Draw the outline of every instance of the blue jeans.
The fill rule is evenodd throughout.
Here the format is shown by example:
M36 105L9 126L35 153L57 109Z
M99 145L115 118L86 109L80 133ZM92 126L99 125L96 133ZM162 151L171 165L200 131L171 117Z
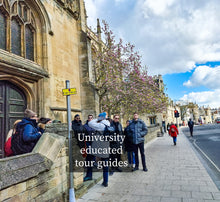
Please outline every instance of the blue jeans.
M128 163L131 164L135 164L135 153L131 151L132 152L127 152Z
M177 140L177 137L173 137L173 143L175 144Z

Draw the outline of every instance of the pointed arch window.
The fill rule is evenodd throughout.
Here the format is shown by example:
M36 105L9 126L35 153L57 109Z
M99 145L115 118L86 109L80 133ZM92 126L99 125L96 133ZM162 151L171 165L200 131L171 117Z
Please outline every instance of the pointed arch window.
M26 25L25 28L25 42L26 48L25 46L26 53L25 57L30 60L34 60L34 32L29 25Z
M33 13L31 9L25 1L21 0L0 0L0 39L1 37L0 44L0 48L30 60L34 61L36 57L36 49L35 45L36 37L36 28L35 21ZM8 13L8 16L5 15Z
M11 52L17 55L20 55L21 57L21 26L17 20L13 19L11 22Z
M0 14L0 40L1 38L0 43L0 48L6 50L6 18L1 12Z

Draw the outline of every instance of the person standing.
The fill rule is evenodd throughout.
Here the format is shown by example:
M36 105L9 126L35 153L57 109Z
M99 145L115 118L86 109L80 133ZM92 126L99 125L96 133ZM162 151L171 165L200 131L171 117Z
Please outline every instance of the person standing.
M82 136L85 131L84 126L83 128L82 122L80 118L80 116L81 115L77 114L74 116L74 120L72 122L72 130L74 131L74 135L77 140L77 143L80 148L84 148L85 146L85 142L83 141L79 141L79 137L77 136Z
M147 135L148 130L146 125L142 120L137 117L139 117L137 111L136 113L135 111L133 120L131 122L128 127L128 137L132 139L132 143L134 144L135 162L135 166L133 170L131 171L135 171L139 169L138 148L140 150L141 156L142 161L143 171L148 171L147 167L146 166L145 156L144 151L144 140L145 140L144 136Z
M191 119L191 117L188 122L188 125L190 132L191 137L193 137L193 131L194 123Z
M86 136L90 136L91 137L95 132L95 130L88 125L90 121L94 120L93 119L93 115L88 115L88 118L85 124L84 123L85 132ZM92 166L88 166L87 168L86 175L84 178L84 181L92 180ZM90 163L87 163L87 165L89 165L91 164L91 162L95 162L95 156L94 156L91 154L87 154L85 161ZM92 143L92 141L86 141L86 146L87 148L91 147Z
M167 130L169 134L170 127L170 124L168 122L167 126Z
M106 128L106 127L110 127L110 122L107 120L106 119L107 114L104 112L99 114L98 119L94 119L92 120L88 123L89 127L93 128L97 132L93 135L97 138L97 142L96 140L93 141L92 146L93 149L104 149L108 150L109 146L110 146L109 141L102 141L98 140L100 136L104 136L105 135L104 132ZM102 165L103 171L103 181L102 185L105 187L108 187L108 176L109 166L108 168L109 153L101 152L97 153L94 153L93 155L100 158L103 163L103 167Z
M119 136L120 138L116 141L111 141L110 143L110 147L111 149L115 149L118 150L121 146L122 148L122 144L120 142L122 139L123 131L121 123L119 121L119 114L118 116L117 114L113 116L113 122L112 120L111 125L114 129L114 132L110 135L115 136ZM121 159L121 154L120 154L116 152L116 154L111 153L110 156L111 162L117 162L117 164L116 166L112 166L111 169L111 173L115 171L122 172L122 171L119 167L118 163Z
M177 141L177 136L179 133L179 132L176 126L175 126L173 122L172 121L170 127L169 131L169 135L173 138L173 142L175 146Z
M24 117L21 122L18 123L17 126L15 134L12 135L11 144L11 148L13 152L14 155L17 155L31 152L37 143L44 131L43 129L38 127L38 117L36 113L31 110L27 109L26 109L24 113Z
M130 122L128 119L126 122L126 126L124 130L125 140L124 138L124 143L125 151L127 152L128 164L129 168L130 166L132 169L135 164L135 159L134 148L134 144L132 142L132 138L129 138L128 134L127 130L128 132L128 127Z

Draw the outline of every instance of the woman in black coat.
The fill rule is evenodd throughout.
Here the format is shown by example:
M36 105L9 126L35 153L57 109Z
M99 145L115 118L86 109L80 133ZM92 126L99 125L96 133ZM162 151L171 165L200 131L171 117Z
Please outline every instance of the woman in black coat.
M132 167L132 169L135 164L135 160L134 147L134 143L133 145L132 141L128 135L128 132L127 131L129 123L130 123L128 119L126 122L126 128L124 130L125 139L124 142L125 151L127 151L127 157L128 159L129 167Z

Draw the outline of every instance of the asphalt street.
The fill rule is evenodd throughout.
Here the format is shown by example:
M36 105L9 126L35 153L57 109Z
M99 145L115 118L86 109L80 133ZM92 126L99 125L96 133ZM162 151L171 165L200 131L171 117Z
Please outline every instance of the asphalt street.
M190 137L190 133L188 127L182 128L183 133L187 136L192 144L199 155L202 162L206 168L215 183L220 190L220 124L207 124L209 125L196 126L194 127L193 136L194 137Z

